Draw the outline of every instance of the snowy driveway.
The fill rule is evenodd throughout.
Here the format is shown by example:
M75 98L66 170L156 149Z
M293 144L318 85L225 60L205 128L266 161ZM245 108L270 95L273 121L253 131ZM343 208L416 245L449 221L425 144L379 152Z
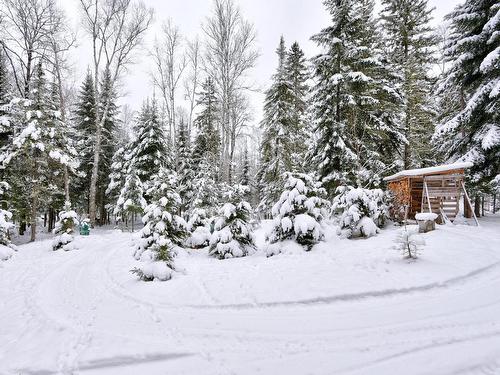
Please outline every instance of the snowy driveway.
M406 374L500 374L500 217L486 219L482 228L443 228L431 234L421 260L414 264L405 263L387 249L396 231L388 230L372 240L330 242L308 254L285 254L268 260L259 256L221 263L197 254L178 259L184 272L168 283L139 283L126 271L134 265L128 251L130 236L114 232L104 232L77 240L81 250L65 253L48 251L49 241L26 245L10 260L0 265L0 374L215 374Z

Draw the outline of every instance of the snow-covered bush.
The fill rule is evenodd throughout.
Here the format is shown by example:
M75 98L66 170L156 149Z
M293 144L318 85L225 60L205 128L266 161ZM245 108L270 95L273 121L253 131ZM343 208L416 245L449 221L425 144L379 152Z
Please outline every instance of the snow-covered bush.
M77 215L75 211L71 210L70 204L67 202L65 205L64 210L59 213L59 219L56 223L53 232L55 235L52 244L53 251L61 249L67 251L75 249L73 243L74 237L74 232L77 220Z
M235 205L231 203L226 203L220 211L219 217L216 219L214 227L215 230L211 236L210 241L210 247L209 254L219 259L224 259L236 257L242 257L247 255L255 249L254 241L251 227L249 223L250 214L252 210L249 203L243 201Z
M189 220L187 224L187 230L190 234L185 243L187 247L194 249L198 249L208 247L211 235L209 225L210 227L210 221L207 215L205 210L200 208L196 208L191 212Z
M357 236L369 237L377 234L379 230L378 228L384 225L388 214L388 207L386 194L381 189L371 189L356 188L349 186L342 186L336 189L338 194L334 199L332 206L332 213L337 216L340 227L346 237L359 237Z
M406 226L402 229L401 229L396 238L396 242L395 249L401 252L401 253L405 259L415 259L419 256L422 249L425 244L424 240L418 233L418 227L408 227Z
M157 202L147 206L143 219L144 227L140 232L134 250L134 257L144 262L131 271L138 275L140 279L147 281L158 280L163 281L168 280L172 277L172 273L174 269L173 259L176 254L176 247L182 244L186 234L186 224L184 220L175 214L178 210L180 203L180 196L170 188L166 188L163 196Z
M8 246L11 242L10 241L10 230L14 229L14 224L11 222L12 214L11 212L6 210L0 209L0 245Z
M16 247L11 243L10 238L9 232L14 228L14 224L10 221L12 216L11 212L1 209L0 210L0 260L6 260L10 258L13 254L16 249Z
M309 251L313 246L324 238L324 234L321 223L326 215L325 208L328 202L322 198L326 193L319 182L309 175L298 173L284 173L285 182L284 189L279 200L272 208L273 224L273 228L267 238L271 244L288 239L293 240L303 246Z

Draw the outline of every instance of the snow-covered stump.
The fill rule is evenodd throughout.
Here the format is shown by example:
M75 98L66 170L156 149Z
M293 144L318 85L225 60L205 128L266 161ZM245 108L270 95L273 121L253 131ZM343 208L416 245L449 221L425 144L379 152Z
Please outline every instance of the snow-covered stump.
M435 230L435 223L438 216L437 214L433 213L418 213L420 214L416 214L415 218L418 224L419 229L419 233L426 233Z

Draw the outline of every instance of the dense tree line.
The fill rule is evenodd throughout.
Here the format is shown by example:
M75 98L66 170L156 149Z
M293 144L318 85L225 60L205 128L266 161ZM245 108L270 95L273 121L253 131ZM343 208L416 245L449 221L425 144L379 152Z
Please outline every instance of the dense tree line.
M265 93L264 116L257 131L249 129L252 119L247 74L255 65L259 55L255 45L256 32L232 0L214 0L213 11L202 26L204 37L188 42L170 20L165 22L150 54L154 89L133 118L131 128L126 130L124 113L118 105L119 81L137 51L152 20L152 10L128 0L114 2L80 1L84 28L91 43L91 65L79 89L67 90L66 56L73 45L74 34L65 27L64 16L54 0L0 1L0 85L1 209L10 211L22 235L29 224L33 241L38 223L44 216L49 231L53 229L58 211L72 209L96 224L119 224L131 228L144 213L157 224L175 225L176 238L154 248L160 260L170 262L167 250L185 236L193 246L210 245L212 253L221 259L233 250L244 255L254 247L246 232L250 213L262 218L274 217L294 224L298 215L307 225L295 234L292 227L277 227L274 239L298 237L309 246L323 236L311 220L321 221L325 213L319 211L327 197L330 201L349 190L382 188L382 177L402 169L430 166L438 162L466 160L475 162L470 178L477 194L493 191L500 182L499 68L499 5L495 0L467 1L446 17L451 32L444 43L443 57L439 59L437 33L430 27L432 12L426 0L383 0L381 14L375 14L375 0L325 0L324 4L332 23L311 37L321 51L308 59L296 41L287 48L285 36L278 41L276 70ZM150 248L151 233L145 233L141 251ZM295 191L306 196L311 207L303 208L304 201L296 200ZM188 99L187 109L177 104L180 94ZM220 236L212 241L204 228L209 227ZM437 63L444 67L438 76L432 72ZM157 228L159 236L168 236L167 229ZM170 219L157 210L170 211ZM150 272L136 271L145 279Z

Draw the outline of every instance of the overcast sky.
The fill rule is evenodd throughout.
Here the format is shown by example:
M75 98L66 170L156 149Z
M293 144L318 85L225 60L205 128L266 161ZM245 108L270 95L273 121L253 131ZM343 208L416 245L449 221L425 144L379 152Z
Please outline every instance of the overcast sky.
M294 41L298 41L308 57L312 56L318 51L314 43L309 40L311 36L330 23L329 14L324 8L322 0L236 0L240 7L242 15L249 21L253 23L257 32L258 41L257 47L261 54L256 67L252 72L251 76L257 87L265 89L276 66L275 50L278 44L280 36L284 36L288 47ZM203 37L200 26L211 12L212 0L143 0L146 5L155 9L155 22L147 37L145 48L151 43L163 20L171 18L186 38L191 39L197 36ZM146 57L138 59L139 63L133 67L123 80L123 88L126 95L121 99L121 103L127 103L134 109L139 109L143 99L152 94L149 60L142 50L141 55ZM79 85L82 80L89 62L90 46L83 41L88 38L80 29L79 36L80 44L74 56L76 79ZM446 14L462 1L458 0L429 0L430 7L435 7L433 24L438 25ZM76 27L79 22L78 0L60 0L72 22ZM260 120L262 101L262 95L254 94L252 100L256 115L256 121Z

